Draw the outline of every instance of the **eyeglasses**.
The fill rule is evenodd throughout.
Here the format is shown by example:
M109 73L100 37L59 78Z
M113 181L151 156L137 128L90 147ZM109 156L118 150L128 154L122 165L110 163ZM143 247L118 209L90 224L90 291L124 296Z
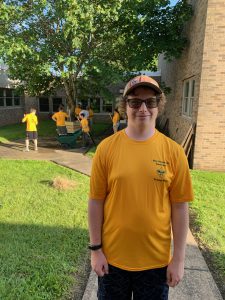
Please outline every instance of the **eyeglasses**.
M128 99L127 98L127 102L130 108L137 109L138 109L142 106L143 101L148 109L155 108L157 107L159 102L159 98L157 97L152 97L144 100L136 98Z

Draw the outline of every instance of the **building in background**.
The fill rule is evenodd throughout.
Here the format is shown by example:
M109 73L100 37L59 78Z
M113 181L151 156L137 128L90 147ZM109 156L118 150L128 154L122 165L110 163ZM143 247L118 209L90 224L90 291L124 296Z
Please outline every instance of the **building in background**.
M7 75L7 68L4 64L0 63L0 125L4 125L14 123L18 123L23 115L24 111L24 97L23 97L16 92L15 87L15 86L17 82L15 81L10 80Z
M1 63L0 68L0 126L17 123L21 122L24 113L28 113L31 107L36 108L39 119L45 119L51 116L55 112L57 112L60 104L64 104L66 111L69 113L68 107L66 105L66 97L65 90L62 88L57 90L50 95L33 96L25 95L18 95L16 92L15 87L18 82L9 79L7 73L7 66ZM91 105L94 111L94 115L95 121L106 121L111 122L110 114L112 114L122 94L125 83L121 82L110 86L109 89L113 96L113 100L104 98L100 96L96 96L94 97L91 95L85 99L78 99L78 102L81 103L82 108L85 108ZM156 80L160 81L160 73L156 72L142 71L141 73L154 77Z
M225 65L225 0L193 0L189 2L193 5L194 15L190 21L186 26L185 30L189 39L189 45L182 54L181 58L170 62L165 61L162 54L159 58L159 69L161 72L161 81L171 88L172 92L167 98L168 102L164 114L164 118L169 120L169 126L170 136L180 144L183 140L189 128L192 124L196 124L196 131L195 142L193 152L193 168L198 169L225 171Z
M66 104L66 95L64 89L60 89L56 90L54 94L48 95L34 96L34 97L27 95L20 95L16 92L15 87L18 82L9 79L7 72L8 69L7 66L2 63L0 66L0 126L11 124L20 123L24 113L28 113L31 107L36 108L38 115L40 119L45 119L49 117L52 113L57 112L60 104L64 104L66 110L68 111ZM119 86L115 91L115 99L113 102L105 99L99 96L94 98L90 96L86 99L78 99L84 109L89 105L93 107L95 114L100 120L108 119L110 121L109 113L113 112L116 100L119 95Z

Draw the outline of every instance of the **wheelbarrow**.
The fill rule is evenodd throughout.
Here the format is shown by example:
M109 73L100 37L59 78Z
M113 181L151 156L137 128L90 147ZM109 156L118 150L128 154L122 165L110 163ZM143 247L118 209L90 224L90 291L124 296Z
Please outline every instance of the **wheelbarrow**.
M58 135L57 138L58 142L60 143L63 148L75 148L76 146L76 142L78 137L82 134L82 130L80 129L75 130L73 133L68 133L65 135Z

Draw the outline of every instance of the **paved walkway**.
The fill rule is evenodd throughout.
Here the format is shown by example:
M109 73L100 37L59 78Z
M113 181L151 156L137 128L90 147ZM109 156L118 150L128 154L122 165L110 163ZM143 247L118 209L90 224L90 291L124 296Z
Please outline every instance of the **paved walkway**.
M203 257L190 231L188 234L185 267L185 275L183 281L174 289L170 288L169 300L221 300L223 299L215 283ZM39 151L37 152L31 150L30 152L23 152L24 146L24 141L20 140L6 144L0 143L0 158L19 159L49 160L56 163L70 168L90 176L91 164L91 159L85 156L83 151L81 149L65 150L61 150L54 138L51 139L47 138L43 138L39 140ZM93 272L91 272L83 298L83 300L96 300L97 278ZM76 299L76 294L73 298Z

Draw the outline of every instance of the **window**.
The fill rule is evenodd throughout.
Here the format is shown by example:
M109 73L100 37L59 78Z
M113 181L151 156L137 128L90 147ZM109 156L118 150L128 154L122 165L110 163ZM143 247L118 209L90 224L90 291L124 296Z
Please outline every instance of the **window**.
M12 89L0 88L0 107L3 107L8 106L6 107L20 106L21 102L20 101L20 95L17 91Z
M42 112L49 112L49 99L46 97L40 97L39 100L39 111Z
M15 90L13 91L14 105L15 106L19 106L20 104L20 97L19 93Z
M13 106L13 94L11 89L7 89L5 90L6 92L6 106Z
M100 111L100 98L92 98L91 97L90 102L92 108L95 113L99 113Z
M4 106L4 89L2 88L0 88L0 106Z
M192 115L192 111L194 98L195 92L195 80L191 79L189 80L184 82L183 91L182 109L182 114L186 116L191 117Z
M62 98L53 98L53 112L57 112L60 105L61 103L62 105Z

